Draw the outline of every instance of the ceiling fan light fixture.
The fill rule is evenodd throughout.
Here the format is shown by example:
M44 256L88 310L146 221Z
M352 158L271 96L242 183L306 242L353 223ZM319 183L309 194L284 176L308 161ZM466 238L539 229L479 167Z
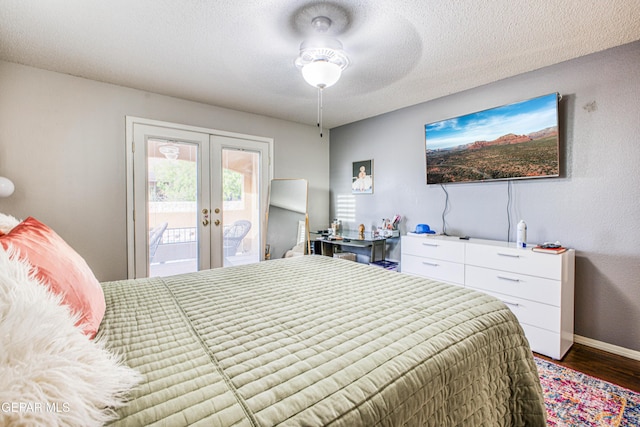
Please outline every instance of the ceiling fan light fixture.
M324 60L317 60L303 66L301 70L303 77L309 85L322 89L333 86L339 79L343 69L337 64Z
M339 80L342 71L349 65L349 61L348 57L344 51L342 44L337 38L326 35L326 31L331 25L331 19L324 17L317 17L312 22L317 34L301 42L299 55L295 61L296 66L301 70L304 78L310 85L321 89L332 86Z
M325 16L317 16L311 22L315 35L301 42L299 55L295 61L295 65L300 69L304 79L307 83L316 88L318 94L317 125L320 130L320 137L323 137L322 128L323 105L322 96L323 90L336 84L340 78L342 72L349 64L349 60L343 49L342 43L338 39L326 34L332 24L331 19Z

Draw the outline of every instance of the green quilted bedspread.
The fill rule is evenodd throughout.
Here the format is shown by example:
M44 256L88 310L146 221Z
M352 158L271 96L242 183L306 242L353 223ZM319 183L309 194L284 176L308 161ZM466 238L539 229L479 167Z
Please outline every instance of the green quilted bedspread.
M108 308L101 326L111 349L123 355L127 364L142 373L145 380L132 392L131 402L117 412L121 418L112 425L125 426L377 426L546 426L543 397L531 351L516 318L503 303L492 297L463 288L329 257L304 256L163 278L128 280L103 283Z

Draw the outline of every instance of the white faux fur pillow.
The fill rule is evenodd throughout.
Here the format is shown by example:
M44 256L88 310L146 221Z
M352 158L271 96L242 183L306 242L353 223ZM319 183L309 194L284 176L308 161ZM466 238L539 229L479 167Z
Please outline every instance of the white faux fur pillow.
M100 426L116 417L113 409L126 404L126 392L140 381L140 374L128 367L106 349L100 339L92 341L78 328L74 326L76 320L66 306L60 304L60 299L35 279L30 265L19 260L11 249L4 251L0 246L0 350L0 426L25 425Z
M0 213L0 233L7 234L17 225L21 222L20 221L11 215Z

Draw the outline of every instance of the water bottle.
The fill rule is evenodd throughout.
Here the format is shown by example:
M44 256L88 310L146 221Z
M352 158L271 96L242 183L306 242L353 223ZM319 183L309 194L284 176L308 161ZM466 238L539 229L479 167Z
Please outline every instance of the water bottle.
M527 227L526 223L522 220L521 219L517 225L517 247L520 248L526 248L527 232Z

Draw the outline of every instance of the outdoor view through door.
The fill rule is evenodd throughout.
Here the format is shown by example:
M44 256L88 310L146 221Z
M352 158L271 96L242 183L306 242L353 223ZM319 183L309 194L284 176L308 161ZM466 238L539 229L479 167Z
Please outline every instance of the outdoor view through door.
M198 144L149 138L147 143L147 198L149 234L148 243L148 254L149 276L163 276L196 271L200 268L198 246L204 242L215 244L221 240L214 238L202 239L201 233L215 233L220 231L219 212L209 212L209 208L199 206L199 192L211 187L222 186L222 200L218 203L212 201L212 211L222 209L222 265L226 266L260 261L260 153L251 151L232 148L222 148L220 163L198 158ZM198 187L199 161L212 169L209 175L211 182ZM201 220L205 228L198 226Z
M260 235L260 154L256 152L235 149L223 148L222 153L223 222L223 266L251 263L260 261L261 248Z
M149 276L159 276L198 271L198 211L197 196L198 152L196 144L177 142L170 142L148 139L147 156L148 210L149 244Z

